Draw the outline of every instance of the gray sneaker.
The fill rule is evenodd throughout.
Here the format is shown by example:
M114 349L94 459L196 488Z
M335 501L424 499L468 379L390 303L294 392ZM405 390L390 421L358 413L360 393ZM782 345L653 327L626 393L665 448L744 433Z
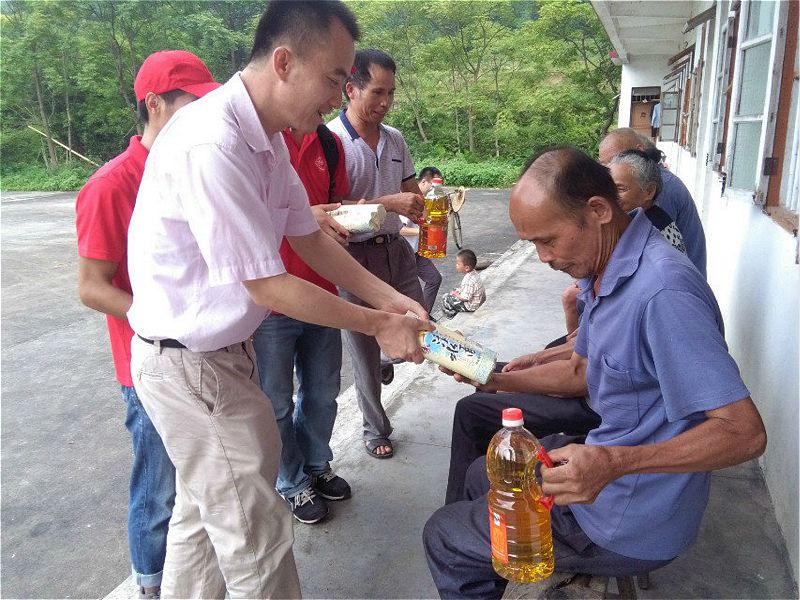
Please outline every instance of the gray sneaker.
M160 600L160 586L148 588L139 587L139 599L146 600Z
M324 499L317 494L312 486L308 486L297 494L286 498L290 505L294 518L302 523L309 524L317 523L325 519L329 513L329 509Z

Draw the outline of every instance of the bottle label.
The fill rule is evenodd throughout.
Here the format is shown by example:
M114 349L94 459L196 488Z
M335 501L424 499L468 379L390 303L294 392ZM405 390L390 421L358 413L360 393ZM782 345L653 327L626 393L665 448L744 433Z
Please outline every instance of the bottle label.
M436 330L428 332L419 332L420 342L427 360L443 366L481 384L486 384L496 364L496 353L466 339L457 332L437 324Z
M507 533L505 515L501 513L489 509L490 532L492 556L504 564L508 564L508 554Z
M442 250L446 250L446 229L440 225L429 224L428 227L427 239L428 249L432 251Z

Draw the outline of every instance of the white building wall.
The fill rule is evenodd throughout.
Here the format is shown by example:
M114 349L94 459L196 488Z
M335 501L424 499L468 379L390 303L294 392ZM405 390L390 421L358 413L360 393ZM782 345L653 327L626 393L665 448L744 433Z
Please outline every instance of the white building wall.
M703 118L698 133L697 153L695 157L674 143L660 143L671 169L681 178L695 197L706 233L708 258L708 280L718 299L726 323L726 340L765 423L768 435L767 451L759 461L786 544L796 583L800 577L800 508L797 501L800 484L800 447L798 436L800 424L800 267L795 262L798 240L754 205L750 193L737 193L730 190L721 197L719 177L704 164L710 136L715 62L718 28L713 27L714 51L706 53L702 105ZM631 87L659 85L667 72L666 57L648 57L622 66L619 126L629 126ZM686 42L698 41L696 31L686 35Z
M631 58L630 63L623 65L621 80L618 116L618 127L626 127L630 126L631 94L632 88L637 87L661 86L663 76L666 72L668 55L658 57L654 60L648 56L646 60Z
M796 239L752 202L751 193L728 192L720 198L720 185L716 174L706 172L706 212L703 216L708 252L708 278L720 305L726 326L726 340L764 421L768 436L767 451L759 461L786 544L796 581L798 577L798 471L800 464L798 449L798 431L800 395L798 336L800 329L800 267L794 263Z

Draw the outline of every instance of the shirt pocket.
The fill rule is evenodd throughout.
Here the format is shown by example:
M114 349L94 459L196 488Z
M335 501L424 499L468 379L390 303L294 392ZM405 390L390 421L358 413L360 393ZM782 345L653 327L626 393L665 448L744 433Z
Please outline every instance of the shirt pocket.
M602 423L620 428L630 429L637 425L639 418L638 396L634 389L632 375L612 358L604 353L601 358L601 375L597 395Z

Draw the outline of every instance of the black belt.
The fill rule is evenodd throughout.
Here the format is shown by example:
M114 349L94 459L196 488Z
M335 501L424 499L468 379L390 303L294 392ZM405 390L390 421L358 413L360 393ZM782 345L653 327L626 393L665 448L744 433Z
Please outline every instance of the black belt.
M137 334L139 338L149 344L154 345L157 341L161 347L165 347L179 349L186 349L187 347L178 341L173 339L152 340Z
M359 244L378 245L387 244L393 241L399 237L398 234L381 234L365 240L358 242L349 242L352 244Z

